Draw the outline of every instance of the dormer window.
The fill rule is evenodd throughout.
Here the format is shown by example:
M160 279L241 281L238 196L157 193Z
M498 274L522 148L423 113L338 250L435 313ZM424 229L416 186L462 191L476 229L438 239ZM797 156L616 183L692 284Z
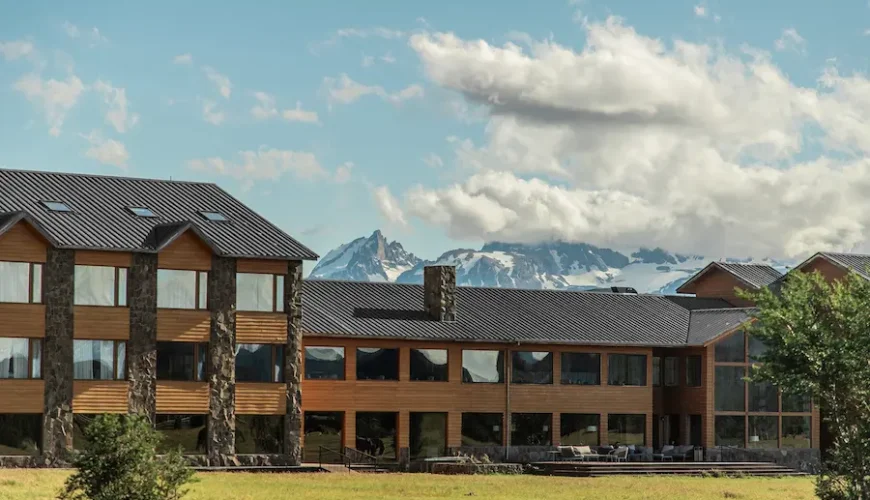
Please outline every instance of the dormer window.
M219 212L211 211L200 211L199 214L206 219L210 221L228 221L229 219L223 214Z
M66 203L57 201L45 201L45 200L40 203L50 211L57 212L72 212L72 210Z
M143 207L127 207L128 210L133 214L138 217L151 218L156 217L156 214L151 210L147 208Z

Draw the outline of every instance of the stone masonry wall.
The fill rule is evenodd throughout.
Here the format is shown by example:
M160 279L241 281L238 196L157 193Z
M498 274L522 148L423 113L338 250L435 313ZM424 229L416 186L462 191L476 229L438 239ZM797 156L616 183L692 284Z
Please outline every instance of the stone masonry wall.
M44 269L44 284L43 288L46 316L45 320L46 328L43 350L43 377L45 385L43 420L43 453L45 461L53 465L61 465L66 464L68 453L72 448L73 424L72 404L73 394L73 342L74 320L73 308L74 300L74 251L49 248Z
M285 364L284 371L286 386L286 395L287 410L284 420L285 429L284 436L284 451L289 462L294 465L301 465L302 403L302 395L301 391L302 375L301 371L303 354L301 325L302 313L302 261L291 261L284 282L283 300L284 310L287 316L288 335L285 353Z
M236 290L236 259L214 256L208 280L208 298L211 316L209 351L209 388L210 394L207 439L208 460L211 465L224 465L234 462L232 457L235 452L235 357L236 337L235 314Z
M455 301L456 291L456 270L454 266L426 266L424 270L424 302L427 312L431 318L440 321L456 321L456 305Z
M754 449L719 447L706 449L705 457L706 461L723 462L767 462L785 466L798 471L814 474L819 473L821 463L820 450L811 448L803 449Z
M153 423L156 412L156 357L157 307L157 254L134 253L132 259L132 264L128 274L128 301L130 312L130 337L127 349L127 365L129 381L129 396L128 401L130 414L146 415Z

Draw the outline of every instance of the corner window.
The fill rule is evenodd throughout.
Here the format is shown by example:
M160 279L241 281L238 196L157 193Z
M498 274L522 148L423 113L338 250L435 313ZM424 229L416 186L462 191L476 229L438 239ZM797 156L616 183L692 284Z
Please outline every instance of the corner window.
M12 338L0 338L0 379L41 379L42 357L42 339Z
M73 340L74 380L123 380L126 375L126 342L109 340Z
M273 382L280 383L284 381L283 368L284 344L236 344L236 381L241 382Z
M572 385L600 385L600 354L594 353L561 352L561 384Z
M515 351L512 354L512 375L511 382L515 384L553 384L553 357L551 352Z
M357 380L399 380L399 350L395 348L357 348L356 354L357 374Z
M505 366L504 357L504 352L499 350L462 350L462 381L465 383L504 383Z
M42 303L42 264L34 263L0 261L0 302L13 303Z
M319 380L345 380L345 351L344 347L319 347L311 346L304 349L305 357L305 378Z
M283 312L283 301L284 275L245 273L237 273L237 310L242 311Z
M106 266L75 265L74 305L107 306L127 306L127 268L112 267Z
M208 273L188 270L157 269L157 308L186 309L207 309L207 293Z
M208 344L204 343L174 342L157 342L157 380L204 381L206 372Z
M675 357L664 357L664 386L679 386L679 358Z
M608 357L608 384L614 386L646 386L646 355L640 355L610 354Z
M445 349L410 349L410 379L413 381L448 381L448 351Z
M700 387L702 384L702 356L697 355L686 356L686 386L691 387Z

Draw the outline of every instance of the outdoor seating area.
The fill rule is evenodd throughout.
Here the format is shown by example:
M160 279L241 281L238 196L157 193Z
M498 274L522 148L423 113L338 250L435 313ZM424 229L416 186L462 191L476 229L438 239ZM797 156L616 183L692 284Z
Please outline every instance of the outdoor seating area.
M621 445L617 446L601 446L597 447L585 446L560 446L555 454L558 461L590 462L655 462L692 461L696 459L696 447L692 445L684 445L680 446L666 445L657 451L649 447L641 447L633 445Z

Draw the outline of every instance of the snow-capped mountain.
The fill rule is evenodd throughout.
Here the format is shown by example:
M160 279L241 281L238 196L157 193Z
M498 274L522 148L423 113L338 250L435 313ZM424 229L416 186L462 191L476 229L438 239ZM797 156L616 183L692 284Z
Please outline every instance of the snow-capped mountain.
M365 281L393 281L403 283L422 283L424 266L432 264L448 264L457 266L457 281L459 285L543 289L574 289L579 290L615 286L636 288L637 292L671 294L692 275L714 260L749 263L765 263L785 272L791 263L771 260L716 258L671 253L661 249L640 249L627 255L621 252L582 243L547 242L535 245L495 242L485 244L480 250L458 249L447 251L434 261L425 261L404 250L400 243L387 241L380 231L375 231L370 237L357 239L328 253L311 272L309 278L335 279Z

